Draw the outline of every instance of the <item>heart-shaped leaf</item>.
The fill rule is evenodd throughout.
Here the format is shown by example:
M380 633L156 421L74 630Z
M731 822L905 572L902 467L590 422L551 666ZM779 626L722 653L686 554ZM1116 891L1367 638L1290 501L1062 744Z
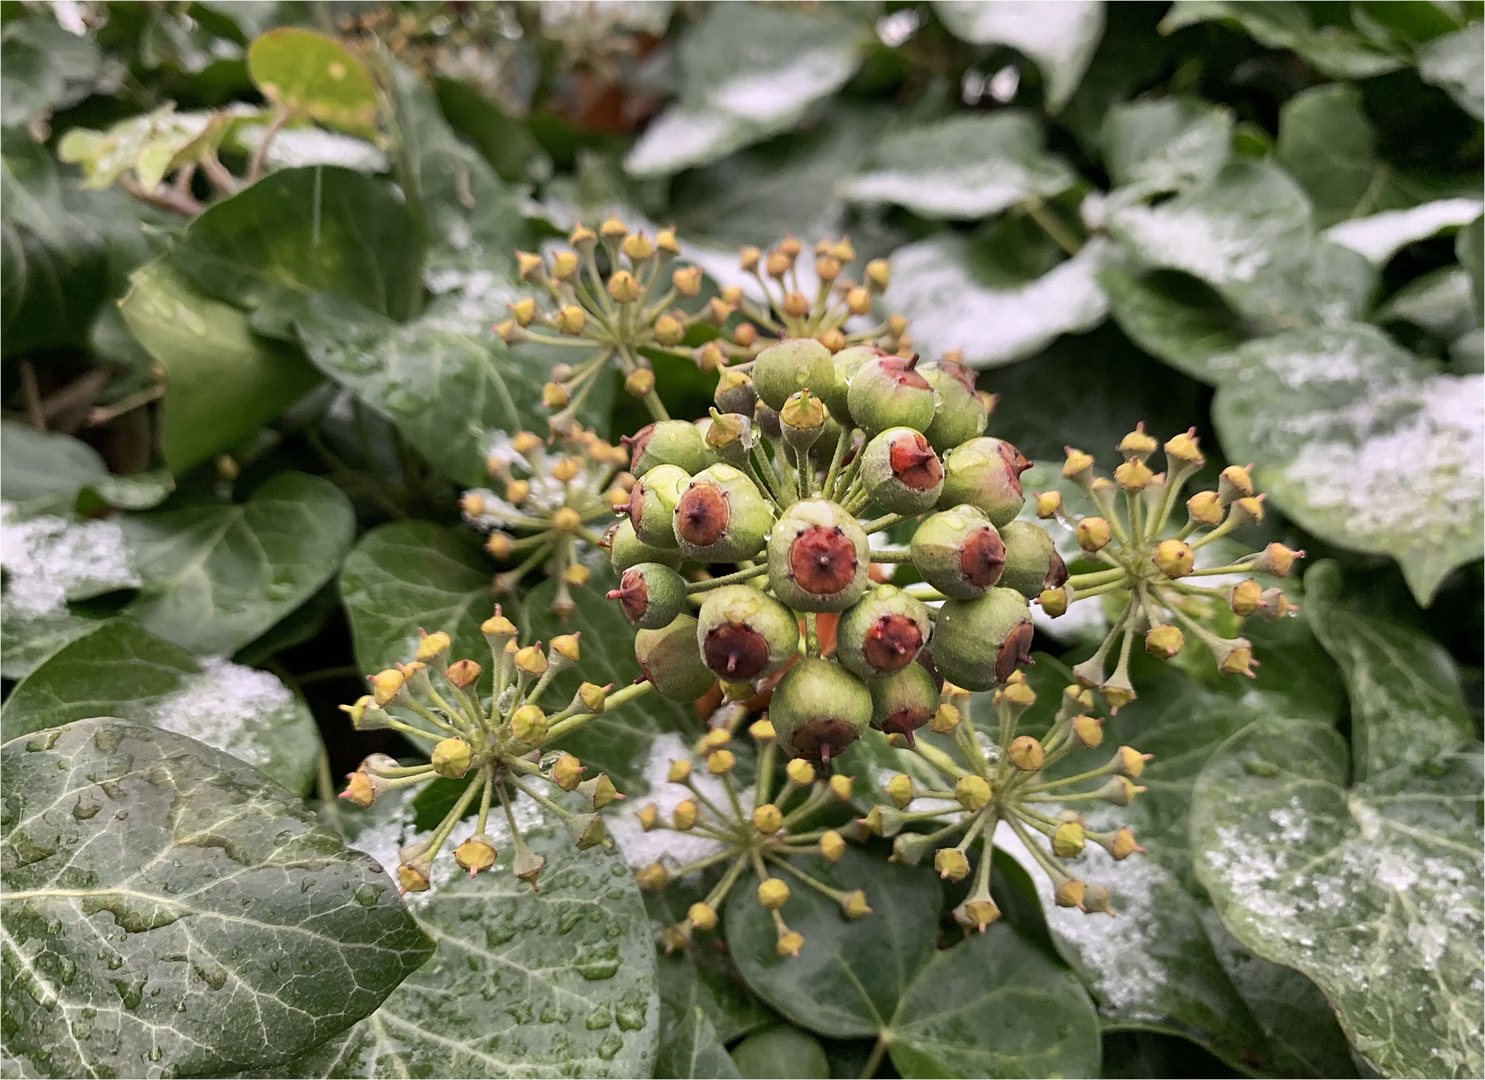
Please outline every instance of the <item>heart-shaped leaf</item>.
M5 965L0 987L8 1022L6 1054L13 1066L30 1075L207 1075L271 1066L328 1038L375 1010L390 991L429 957L433 946L399 901L392 883L371 858L348 850L289 794L244 763L183 736L126 721L100 717L7 742L0 752L7 778L0 844Z
M699 1005L693 1005L668 1038L662 1041L655 1063L655 1077L676 1080L711 1078L718 1080L735 1080L741 1076L736 1065L719 1039L704 1009Z
M1258 722L1228 742L1208 764L1195 785L1190 832L1197 871L1227 929L1253 953L1303 971L1325 992L1354 1048L1383 1075L1471 1077L1482 1071L1479 1017L1485 1005L1478 976L1482 962L1481 758L1477 748L1414 768L1403 765L1347 788L1348 757L1344 742L1328 724Z
M1480 484L1485 453L1485 411L1481 377L1437 374L1371 326L1354 325L1281 334L1251 342L1233 354L1212 409L1224 450L1234 460L1255 462L1254 483L1306 530L1349 548L1395 557L1420 604L1429 604L1442 579L1456 566L1479 557L1485 523L1485 503Z
M1045 86L1044 96L1048 112L1057 112L1075 92L1096 50L1104 30L1104 4L1099 0L1076 0L1049 6L1024 0L936 0L933 7L939 18L955 37L975 45L1003 44L1015 48L1034 61L1041 70Z
M152 636L124 619L91 620L19 682L0 712L0 734L6 740L97 715L112 715L184 734L249 763L291 791L302 794L311 788L321 747L317 726L307 706L273 675L218 658L196 659L184 650Z
M1009 110L992 114L961 115L891 133L876 146L864 171L839 183L838 190L846 200L859 203L888 203L901 205L925 217L971 220L990 216L1029 199L1051 197L1069 188L1077 178L1064 161L1046 152L1040 123L1029 113Z
M162 261L145 265L131 277L132 287L121 303L122 316L130 332L164 371L165 396L161 451L165 464L178 473L248 439L318 382L319 375L292 347L254 335L246 315L233 306L206 298Z
M435 863L435 888L413 902L417 922L438 946L434 959L406 979L370 1017L293 1062L281 1074L287 1076L429 1076L464 1078L544 1076L627 1077L652 1075L658 1040L659 1012L651 931L637 887L622 859L599 848L578 852L562 827L544 823L539 808L529 802L516 812L529 823L522 833L531 850L546 860L539 892L512 876L508 829L496 814L487 830L501 853L494 867L475 878L455 876L452 858ZM363 831L355 842L389 865L400 843L414 842L401 821Z
M374 137L377 108L376 88L362 60L333 38L299 27L278 27L256 38L247 53L249 75L263 95L287 112L290 117L311 119L367 138Z
M124 532L143 583L139 597L128 605L125 613L155 634L202 654L229 654L254 639L303 602L336 573L354 537L354 513L347 497L327 479L286 471L263 483L241 504L206 500L124 519Z

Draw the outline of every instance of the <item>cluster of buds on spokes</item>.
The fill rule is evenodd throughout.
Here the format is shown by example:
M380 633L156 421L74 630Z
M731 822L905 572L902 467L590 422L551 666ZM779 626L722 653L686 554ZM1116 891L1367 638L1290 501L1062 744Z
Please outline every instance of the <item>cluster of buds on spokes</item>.
M1067 686L1053 724L1042 739L1017 732L1019 720L1037 697L1018 671L994 695L997 725L994 735L977 730L969 707L970 695L948 683L930 728L939 738L918 740L912 748L941 786L925 787L906 773L895 774L884 786L892 805L880 805L854 824L854 832L893 838L894 859L916 866L928 858L941 877L956 883L975 873L968 897L953 912L964 929L982 931L1001 915L990 894L990 867L996 829L1001 823L1013 831L1051 882L1058 906L1111 914L1108 886L1083 881L1069 867L1090 843L1101 846L1117 861L1143 850L1127 827L1101 833L1089 829L1077 806L1090 801L1124 807L1144 788L1136 784L1149 757L1122 745L1103 766L1074 775L1059 776L1053 767L1072 750L1096 747L1102 742L1101 720L1090 714L1094 701L1088 688Z
M466 490L460 504L466 521L487 534L485 549L498 561L518 564L494 577L493 590L497 595L511 590L528 573L539 567L559 584L551 609L563 618L575 609L569 588L583 586L592 574L583 557L588 550L603 545L602 533L612 519L614 506L627 504L634 477L624 470L629 461L629 452L575 426L570 433L547 441L528 431L495 435L486 453L486 467L493 487Z
M511 305L512 316L494 328L506 343L528 342L586 350L583 360L556 365L542 393L554 432L570 432L578 409L612 365L623 373L627 392L642 400L655 420L667 419L647 353L670 353L690 360L707 372L752 359L762 348L785 337L815 337L833 351L869 341L898 350L906 345L904 321L895 317L872 325L871 309L890 279L885 260L867 262L860 284L844 274L856 255L847 239L817 243L811 296L806 296L798 263L802 247L790 236L765 255L755 248L742 248L739 264L757 283L760 294L749 296L743 288L731 284L702 304L703 272L698 266L668 267L681 252L674 229L661 229L652 240L612 216L595 231L579 224L568 238L569 249L541 255L517 251L520 278L544 290L549 304L528 296ZM701 336L690 333L696 327L712 328Z
M1136 697L1128 671L1133 642L1142 635L1146 651L1160 659L1171 659L1185 647L1187 631L1212 652L1220 673L1254 676L1252 646L1245 637L1225 638L1202 623L1219 605L1241 618L1258 613L1272 622L1297 610L1278 587L1266 589L1252 577L1221 589L1200 584L1201 578L1259 573L1282 578L1303 554L1276 543L1220 566L1196 567L1199 549L1241 527L1260 523L1264 517L1263 494L1255 495L1250 467L1230 466L1221 472L1216 490L1200 490L1185 501L1186 522L1178 528L1171 522L1183 488L1204 463L1193 429L1164 443L1165 472L1155 474L1146 462L1160 445L1139 426L1117 445L1125 460L1110 478L1097 474L1092 456L1068 446L1062 476L1082 489L1097 512L1084 516L1070 516L1058 491L1037 494L1036 514L1071 529L1082 550L1109 568L1076 574L1040 593L1039 601L1048 616L1059 617L1072 600L1108 595L1122 606L1098 652L1072 670L1082 685L1098 689L1115 710Z
M489 693L482 691L482 667L470 658L449 662L450 638L445 632L424 634L412 661L370 676L372 692L344 708L357 730L391 729L430 749L428 763L404 765L385 753L371 755L351 774L341 797L364 808L385 794L444 778L469 781L445 817L428 838L401 851L396 876L403 893L427 891L434 859L477 802L475 829L457 845L452 858L472 876L494 865L498 853L486 825L496 801L510 830L513 874L534 887L545 860L525 846L512 811L512 799L522 793L562 821L578 849L608 843L598 811L619 796L606 774L584 778L585 767L572 755L549 748L557 740L649 689L643 684L616 690L584 682L567 703L549 713L540 703L557 676L580 663L578 635L559 635L543 650L540 642L520 647L517 628L497 609L481 628L490 649ZM548 796L576 791L579 809Z
M774 728L768 719L757 720L747 730L758 747L754 782L745 786L734 779L739 757L730 746L734 734L727 725L714 727L694 746L695 757L671 761L667 782L686 786L691 796L678 802L664 819L654 802L642 806L636 815L645 832L660 829L703 837L715 843L717 849L685 865L658 861L641 868L636 877L642 888L656 892L670 882L720 865L726 868L704 899L690 905L686 918L664 930L663 938L668 951L688 945L696 932L710 931L717 925L721 908L740 878L751 868L757 878L756 899L773 916L779 956L797 957L805 939L786 925L780 910L789 898L791 881L825 895L838 904L844 917L853 920L871 912L864 891L834 889L791 862L791 856L817 855L833 863L841 858L846 843L838 831L811 826L817 812L851 797L852 782L842 774L825 779L812 764L802 759L789 760L781 778L777 776L777 746ZM732 710L734 720L743 717L741 710Z

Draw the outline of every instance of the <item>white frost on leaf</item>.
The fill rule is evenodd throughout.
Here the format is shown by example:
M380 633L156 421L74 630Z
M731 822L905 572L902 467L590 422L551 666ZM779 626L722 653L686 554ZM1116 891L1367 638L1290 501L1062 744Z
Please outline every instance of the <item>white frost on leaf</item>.
M0 560L6 572L5 604L7 611L30 618L64 611L68 599L83 599L118 589L138 587L141 582L118 522L110 519L78 522L53 514L14 522L9 503L0 510Z
M1105 21L1103 0L1064 0L1055 4L1040 0L938 0L932 5L941 22L957 37L973 45L1005 44L1013 47L1037 63L1046 81L1045 95L1049 111L1056 112L1075 92L1101 39Z
M667 775L672 761L685 759L693 762L692 779L699 791L720 808L727 806L727 795L720 780L709 775L701 761L675 733L663 733L654 738L642 775L650 794L614 806L605 816L605 826L628 863L637 869L659 861L673 870L721 850L721 843L692 832L681 832L657 827L646 834L634 814L642 805L654 803L661 821L668 823L677 804L695 796L687 786L668 782ZM738 793L744 812L751 812L751 789Z
M300 705L292 692L273 674L234 663L222 657L208 657L200 660L201 672L183 676L177 690L159 700L143 719L159 727L184 735L254 765L263 765L271 755L271 734L277 727L297 721Z
M1389 211L1339 223L1325 231L1324 235L1331 241L1358 252L1376 264L1384 264L1399 250L1406 245L1432 236L1444 229L1468 224L1482 213L1482 203L1479 199L1451 198L1427 203L1404 210Z
M385 173L389 168L389 160L384 152L365 140L311 126L280 129L270 143L264 159L270 169L282 169L318 165L343 167L367 174ZM255 150L267 129L267 124L252 124L239 127L236 138L246 150Z
M893 255L892 282L886 298L891 309L910 319L912 339L927 356L939 356L949 349L960 349L965 363L976 368L1000 366L1035 354L1061 334L1088 331L1103 321L1108 312L1108 300L1097 280L1097 271L1108 250L1105 240L1091 240L1078 254L1042 276L1024 284L1002 287L985 285L971 277L965 243L952 237L935 237L898 249Z
M859 63L853 50L831 45L813 48L791 59L781 67L734 77L721 85L711 94L711 103L724 112L756 124L771 126L791 123L808 104L834 92L850 78Z

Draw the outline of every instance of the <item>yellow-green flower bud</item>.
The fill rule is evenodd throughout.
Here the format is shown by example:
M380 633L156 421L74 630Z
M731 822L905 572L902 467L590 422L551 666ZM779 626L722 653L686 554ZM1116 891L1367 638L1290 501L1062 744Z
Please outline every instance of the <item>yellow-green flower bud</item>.
M841 801L849 800L853 794L853 782L850 777L840 774L830 776L829 785L833 795Z
M717 925L718 919L716 911L709 905L704 902L697 902L692 904L688 910L688 918L694 929L704 931L709 931Z
M1219 476L1218 497L1224 507L1242 498L1251 497L1254 493L1251 472L1252 466L1242 466L1232 465L1224 469Z
M1213 491L1201 491L1190 497L1186 503L1187 511L1191 520L1197 524L1210 527L1220 524L1223 519L1223 506L1217 493Z
M668 881L668 873L660 863L656 862L644 867L636 873L636 880L640 888L645 891L655 892L664 888Z
M974 811L981 809L989 802L991 792L988 782L982 777L975 775L968 775L958 779L954 789L954 797L965 810Z
M551 773L553 781L564 791L574 791L582 781L582 774L586 771L577 758L570 754L563 752L551 766Z
M1163 575L1173 580L1188 576L1194 568L1195 555L1190 545L1180 540L1172 538L1161 541L1157 546L1153 558L1153 562Z
M846 919L853 921L871 912L872 909L868 906L864 891L858 889L849 893L840 901L843 913Z
M753 826L763 835L768 836L775 835L783 826L783 815L779 808L772 804L765 804L755 808L752 817Z
M797 932L789 931L779 936L776 943L776 953L781 957L788 957L797 958L805 942L803 936Z
M730 772L737 762L735 756L730 750L720 749L715 751L706 758L707 771L713 775L721 775Z
M1164 444L1164 451L1168 462L1173 470L1178 465L1196 468L1204 464L1205 459L1199 450L1195 427L1173 437Z
M785 769L787 777L798 786L807 787L814 782L816 775L815 767L809 762L801 758L795 758L790 761Z
M1072 738L1075 744L1089 748L1099 746L1103 740L1102 719L1091 716L1081 715L1073 718L1071 722Z
M1153 478L1153 471L1138 458L1132 458L1114 469L1115 482L1124 490L1130 492L1143 491L1150 483Z
M1067 908L1082 907L1086 886L1082 881L1074 878L1069 878L1057 886L1054 895L1056 906Z
M1075 822L1064 822L1052 832L1051 843L1053 854L1060 858L1072 858L1081 854L1085 845L1085 831L1082 825Z
M595 810L600 810L616 799L621 799L625 797L620 795L607 775L602 773L579 784L577 789L579 793L589 804Z
M1101 516L1088 516L1078 521L1075 527L1075 540L1084 551L1095 553L1108 545L1112 536L1109 522Z
M463 738L453 737L442 740L436 744L429 757L434 771L440 776L457 780L466 773L472 761L472 749Z
M786 883L778 878L768 878L759 883L757 890L757 898L764 907L770 910L776 910L782 907L788 900L790 891Z
M943 848L936 852L934 859L934 868L941 878L956 883L966 877L970 869L969 863L965 855L960 851L954 848Z
M512 735L521 742L530 745L539 745L546 737L549 725L545 712L537 705L528 703L520 706L511 714L510 727Z
M1007 757L1018 770L1032 772L1041 768L1045 757L1044 747L1038 739L1028 735L1021 735L1012 740L1007 749Z
M456 863L473 877L480 871L489 869L496 861L497 851L490 837L480 832L470 836L455 849L454 856Z
M576 336L582 333L586 325L586 314L580 306L574 305L566 305L557 312L555 319L555 325L559 332L565 335Z
M1178 654L1184 646L1184 635L1178 627L1170 624L1160 624L1147 631L1145 635L1145 647L1147 652L1158 659L1169 660Z
M846 847L845 842L840 833L834 830L827 830L821 837L819 843L821 857L832 863L838 862L843 855Z
M898 809L905 809L914 799L914 786L912 780L906 774L898 773L891 778L885 786L885 790L893 803Z

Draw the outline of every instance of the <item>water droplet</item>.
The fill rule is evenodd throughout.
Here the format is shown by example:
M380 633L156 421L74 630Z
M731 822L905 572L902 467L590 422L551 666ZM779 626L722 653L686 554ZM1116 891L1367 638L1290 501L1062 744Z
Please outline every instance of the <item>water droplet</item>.
M622 1047L622 1038L617 1032L613 1032L602 1041L597 1049L598 1056L605 1061L612 1060Z
M585 1025L588 1030L601 1030L612 1025L613 1021L612 1015L607 1007L600 1005L586 1018Z

